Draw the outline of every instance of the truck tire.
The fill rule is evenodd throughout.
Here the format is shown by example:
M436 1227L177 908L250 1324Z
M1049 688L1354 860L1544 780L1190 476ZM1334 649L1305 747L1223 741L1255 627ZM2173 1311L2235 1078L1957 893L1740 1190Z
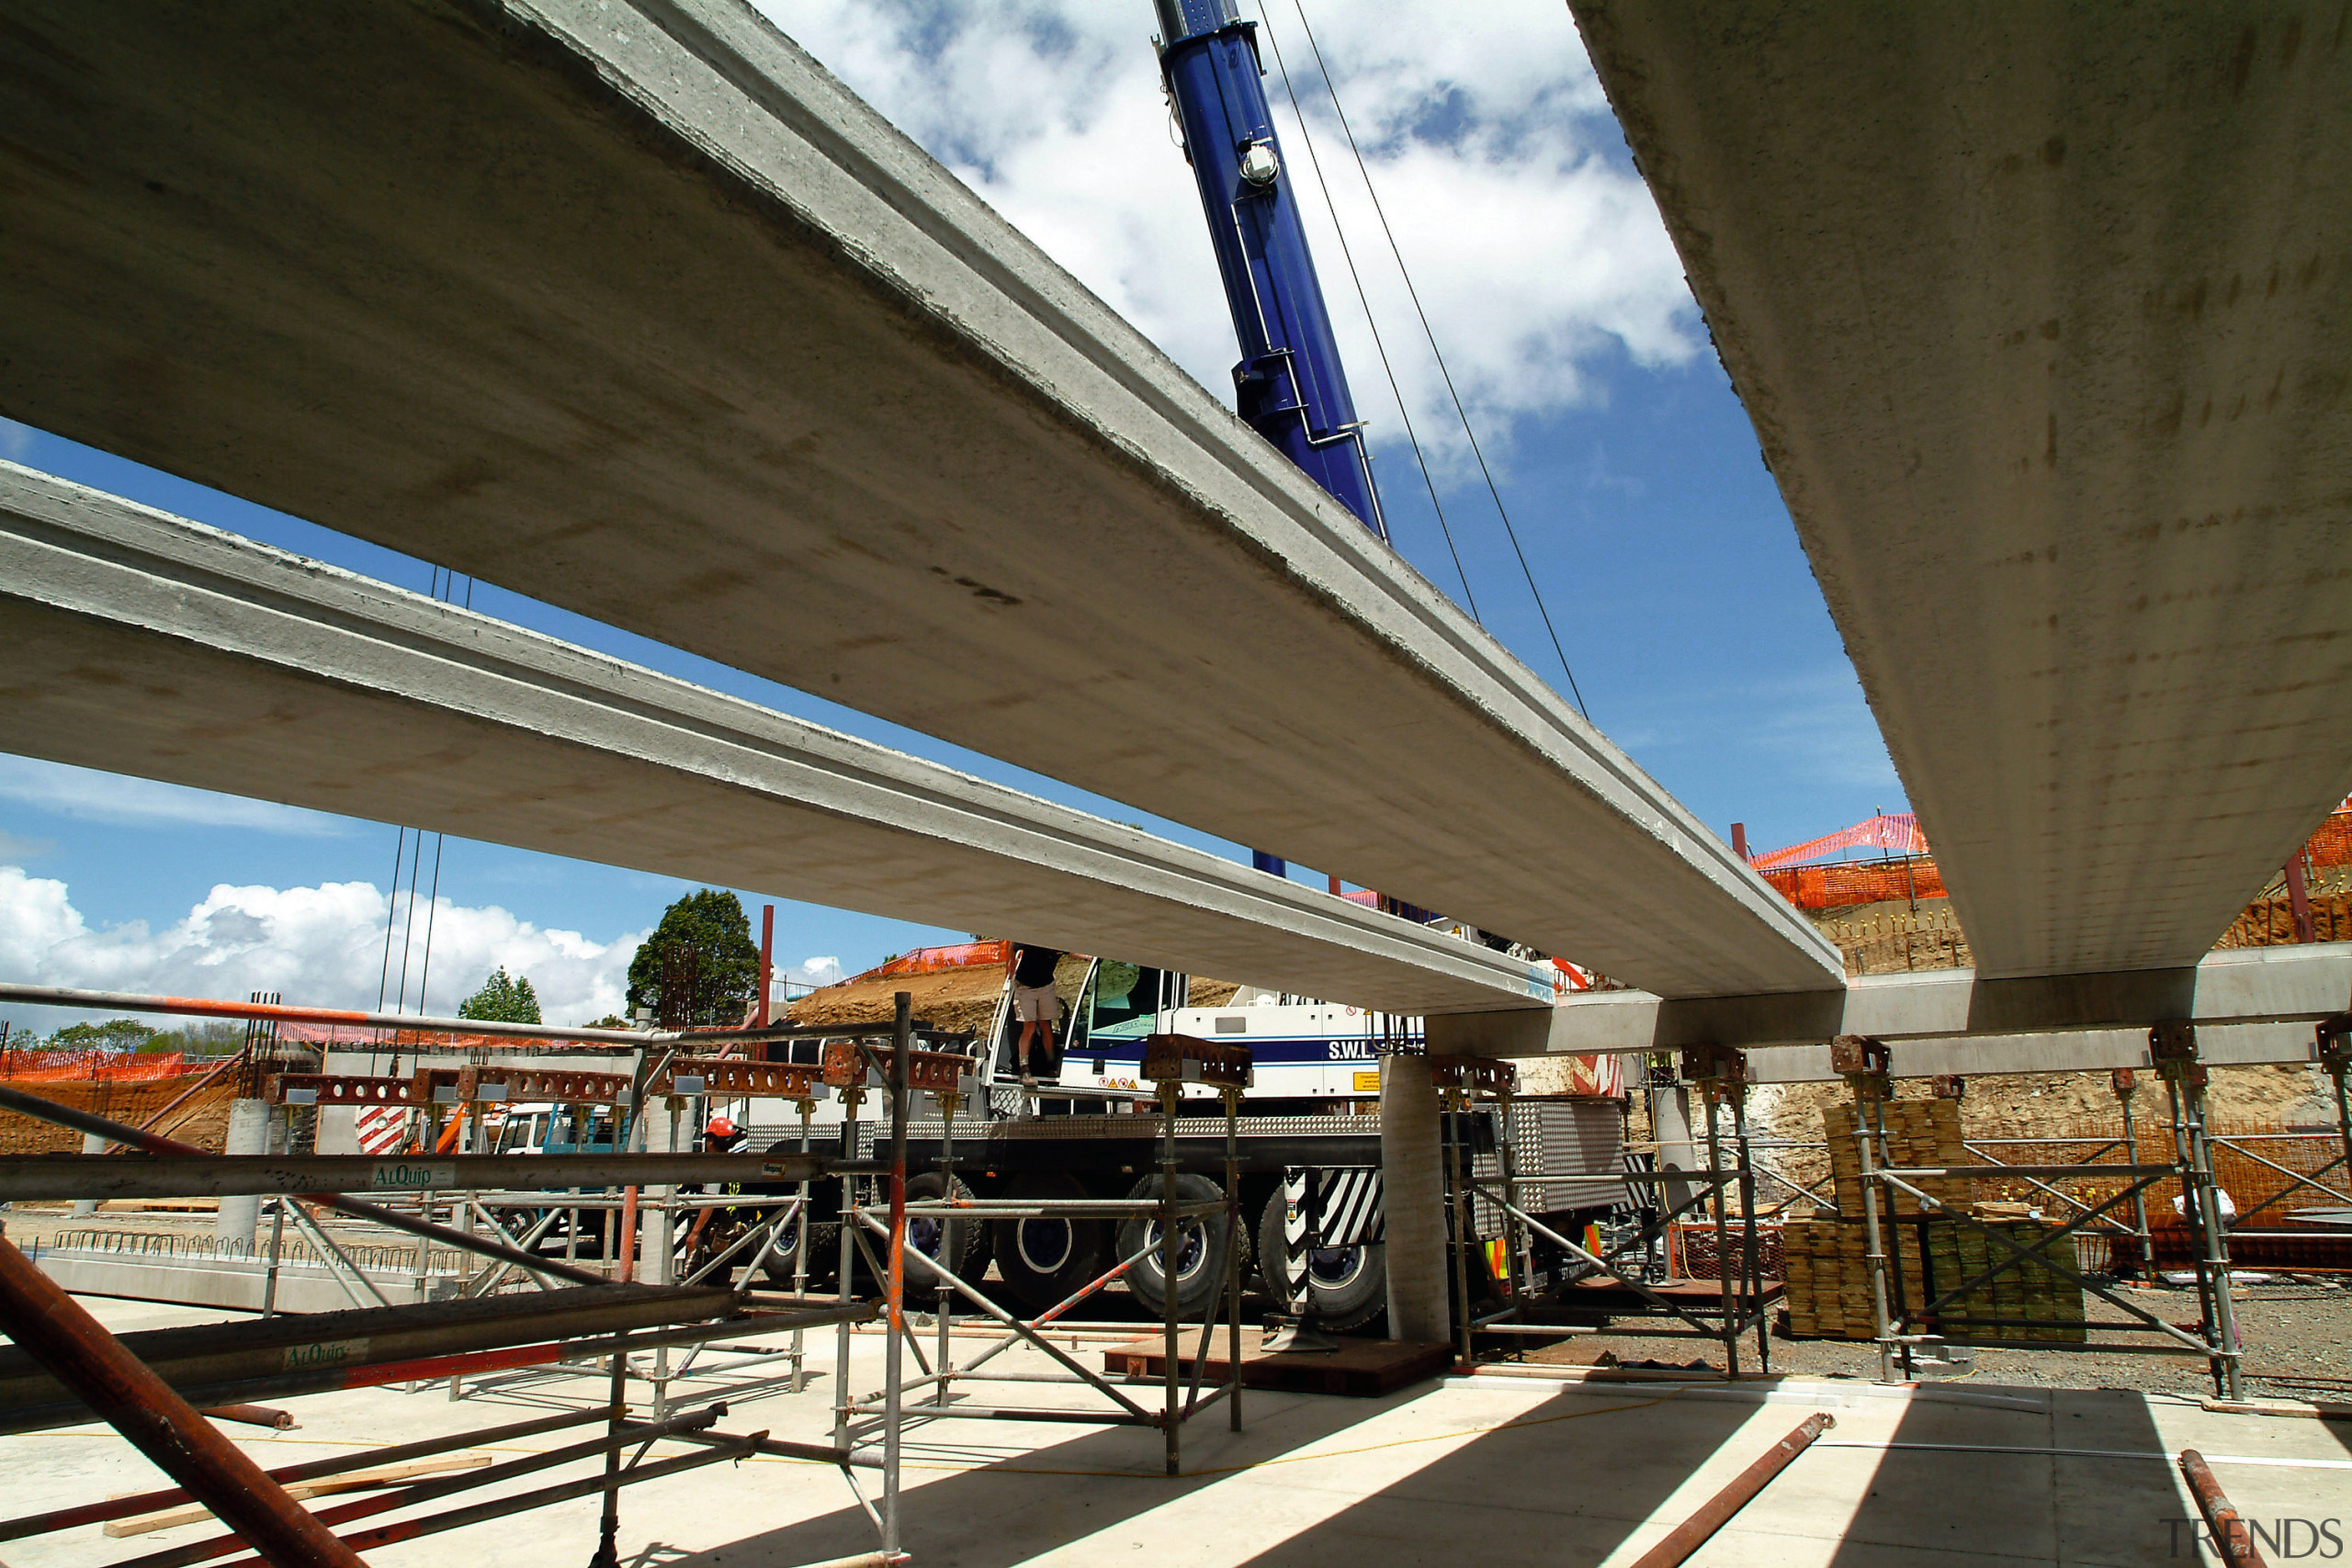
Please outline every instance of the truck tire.
M909 1242L917 1253L937 1260L964 1281L977 1283L977 1273L985 1269L987 1258L986 1224L981 1221L914 1215L908 1218ZM939 1172L927 1172L909 1178L905 1193L910 1203L935 1201L945 1192L959 1200L970 1200L975 1194L958 1179L949 1190ZM918 1267L910 1267L906 1277L910 1299L935 1298L940 1281ZM951 1310L968 1310L969 1304L958 1298Z
M1046 1311L1100 1276L1114 1261L1106 1256L1112 1240L1108 1223L1098 1218L1003 1219L992 1223L990 1242L997 1270L1007 1291L1023 1309L1032 1314ZM1002 1195L1008 1199L1078 1200L1090 1196L1076 1177L1057 1172L1031 1172L1012 1179Z
M820 1222L809 1227L806 1280L811 1290L831 1282L838 1272L840 1224ZM792 1252L797 1232L806 1221L806 1216L797 1216L780 1232L763 1266L762 1272L769 1286L788 1292L793 1288L795 1269Z
M1182 1222L1178 1248L1177 1309L1179 1317L1197 1321L1217 1310L1226 1283L1228 1250L1237 1246L1241 1248L1240 1266L1246 1277L1249 1265L1249 1238L1233 1225L1227 1214L1213 1214ZM1162 1252L1155 1246L1128 1269L1126 1280L1139 1307L1150 1316L1162 1317L1166 1313ZM1129 1257L1160 1235L1160 1222L1154 1216L1136 1215L1122 1223L1118 1235L1118 1258ZM1178 1198L1185 1201L1222 1199L1225 1190L1218 1183L1197 1174L1181 1173L1175 1181ZM1128 1195L1131 1199L1159 1199L1163 1178L1156 1174L1140 1179Z
M1306 1258L1306 1282L1317 1323L1327 1329L1339 1333L1366 1326L1385 1311L1385 1247L1374 1243L1361 1246L1321 1249ZM1287 1196L1278 1183L1262 1212L1258 1235L1261 1274L1268 1292L1282 1312L1293 1311L1294 1287L1287 1255Z
M817 1289L834 1280L839 1271L840 1224L820 1221L810 1227L806 1277L809 1288ZM780 1233L760 1272L770 1286L788 1292L793 1288L794 1269L792 1252L795 1230L808 1221L806 1210ZM789 1198L799 1190L797 1183L746 1184L745 1192L770 1198ZM797 1136L775 1139L764 1152L770 1156L793 1157L803 1152ZM811 1190L809 1208L816 1208L822 1190Z

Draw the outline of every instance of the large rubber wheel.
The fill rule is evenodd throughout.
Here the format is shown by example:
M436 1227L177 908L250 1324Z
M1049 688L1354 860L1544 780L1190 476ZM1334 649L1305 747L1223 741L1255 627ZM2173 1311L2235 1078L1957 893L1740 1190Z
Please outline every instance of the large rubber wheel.
M922 1256L938 1260L960 1280L975 1283L987 1260L986 1225L982 1221L910 1215L908 1220L909 1244ZM910 1203L935 1201L950 1190L935 1170L909 1178L905 1193ZM910 1267L907 1277L910 1301L935 1300L940 1281L919 1267ZM959 1179L953 1183L952 1197L967 1201L975 1195ZM968 1310L969 1304L957 1296L951 1304L951 1311Z
M1031 1314L1049 1310L1109 1269L1110 1226L1101 1219L1049 1218L1003 1219L992 1223L990 1242L997 1270L1009 1294ZM1077 1178L1064 1173L1036 1172L1021 1175L1009 1183L1002 1196L1008 1199L1076 1200L1090 1196Z
M1237 1245L1243 1250L1239 1267L1247 1273L1249 1247L1246 1234L1237 1236L1228 1214L1218 1213L1184 1220L1180 1225L1177 1256L1176 1302L1179 1317L1197 1321L1216 1311L1226 1286L1228 1251ZM1156 1245L1130 1268L1125 1278L1139 1306L1152 1317L1164 1317L1167 1311L1163 1250ZM1137 1215L1122 1223L1118 1235L1119 1258L1128 1258L1162 1235L1158 1217ZM1176 1179L1177 1196L1185 1202L1224 1198L1221 1185L1197 1174L1181 1173ZM1155 1173L1138 1179L1128 1197L1156 1200L1162 1194L1162 1178Z
M840 1224L820 1221L809 1227L807 1280L811 1291L831 1282L839 1273ZM769 1286L789 1292L794 1286L793 1250L798 1229L808 1221L807 1211L781 1229L760 1270ZM745 1192L770 1198L789 1198L798 1191L797 1183L746 1183ZM764 1152L771 1156L782 1158L796 1157L803 1152L797 1135L775 1140ZM823 1190L817 1188L810 1192L810 1208L815 1208Z
M820 1222L808 1226L808 1251L806 1276L808 1288L814 1290L831 1281L838 1271L840 1224ZM789 1292L794 1286L793 1247L807 1216L799 1215L779 1229L774 1247L763 1262L762 1271L769 1286Z
M1305 1259L1305 1288L1310 1294L1317 1323L1335 1332L1363 1327L1385 1312L1385 1246L1374 1244L1314 1250ZM1288 1262L1287 1225L1288 1203L1285 1190L1278 1185L1261 1213L1258 1235L1261 1272L1269 1294L1283 1312L1292 1311L1295 1286Z

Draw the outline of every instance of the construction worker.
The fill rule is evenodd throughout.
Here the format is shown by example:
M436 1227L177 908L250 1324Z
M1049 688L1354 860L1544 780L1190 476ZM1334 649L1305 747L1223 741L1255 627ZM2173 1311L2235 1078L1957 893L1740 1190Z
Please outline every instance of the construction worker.
M1012 985L1015 1014L1023 1027L1015 1050L1015 1064L1022 1066L1023 1087L1034 1089L1041 1078L1050 1082L1058 1078L1061 1066L1053 1029L1058 1019L1059 1005L1055 987L1055 970L1062 954L1059 951L1032 944L1012 944L1008 961L1008 973Z
M748 1137L729 1117L721 1114L711 1117L705 1131L705 1152L714 1154L732 1154L741 1152Z

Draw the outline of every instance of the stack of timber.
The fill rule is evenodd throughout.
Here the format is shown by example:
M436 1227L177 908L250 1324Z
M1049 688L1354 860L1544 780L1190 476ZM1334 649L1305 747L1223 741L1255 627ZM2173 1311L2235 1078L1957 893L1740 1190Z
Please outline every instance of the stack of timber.
M1784 1224L1782 1235L1789 1329L1792 1337L1868 1340L1875 1336L1872 1283L1867 1258L1866 1227L1862 1223L1819 1217ZM1895 1269L1906 1282L1922 1278L1918 1226L1882 1224L1882 1247L1891 1264L1887 1287L1890 1311L1896 1299Z
M1869 1340L1875 1333L1865 1225L1859 1222L1817 1218L1785 1224L1782 1235L1787 1277L1788 1327L1792 1337ZM2030 1340L2080 1343L2085 1339L2082 1289L2036 1258L2005 1268L1917 1324L1953 1340ZM1882 1224L1882 1244L1890 1265L1887 1290L1891 1312L1903 1303L1917 1314L1928 1302L2015 1254L1973 1226L1946 1218ZM2021 1247L2030 1248L2053 1228L2037 1220L1984 1221ZM2078 1269L2074 1237L2067 1235L2047 1247L2046 1256L2066 1269Z
M1959 1100L1940 1099L1892 1100L1883 1103L1885 1140L1873 1150L1875 1164L1890 1168L1955 1168L1973 1163L1962 1142ZM1856 1107L1850 1103L1833 1103L1824 1109L1824 1128L1832 1164L1837 1208L1841 1214L1859 1217L1863 1211L1856 1133ZM1969 1178L1905 1178L1905 1182L1947 1204L1964 1207L1974 1195ZM1901 1214L1917 1214L1922 1205L1908 1193L1881 1184L1879 1211Z
M1789 1330L1793 1337L1869 1340L1876 1332L1853 1104L1837 1103L1824 1108L1824 1134L1830 1148L1838 1208L1782 1227ZM2032 1248L2053 1227L2014 1213L2014 1205L1976 1204L1971 1178L1905 1178L1946 1207L1939 1213L1902 1191L1881 1186L1878 1205L1890 1311L1920 1309L1936 1296L2016 1255L1983 1231L1953 1216L1972 1215L2023 1247ZM2083 1341L2081 1288L2037 1258L2006 1267L1920 1324L1955 1339ZM1955 1168L1973 1163L1962 1144L1958 1100L1895 1100L1884 1103L1884 1164L1892 1168ZM2074 1235L2052 1242L2045 1255L2062 1268L2080 1269ZM1945 1318L1984 1320L1949 1325Z
M2043 1264L2044 1257L2064 1269L2080 1272L2075 1236L2066 1234L2050 1244L2035 1258L2000 1269L1984 1282L1941 1308L1937 1317L1996 1320L1990 1324L1966 1324L1946 1327L1947 1337L2083 1343L2086 1338L2083 1292L2075 1280ZM2009 1249L1974 1227L1956 1223L1928 1226L1933 1293L1939 1294L2016 1256ZM2038 1220L1986 1221L2019 1247L2031 1249L2055 1228ZM1928 1296L1914 1297L1923 1304Z

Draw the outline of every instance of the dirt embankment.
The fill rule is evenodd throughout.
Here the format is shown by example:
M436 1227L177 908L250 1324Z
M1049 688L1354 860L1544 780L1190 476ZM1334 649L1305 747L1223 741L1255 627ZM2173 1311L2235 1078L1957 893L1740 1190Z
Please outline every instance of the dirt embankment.
M858 976L816 991L792 1003L786 1013L792 1022L825 1026L861 1027L888 1023L894 1017L896 992L908 992L913 1018L944 1031L984 1033L993 1021L1004 978L1003 968L990 964L909 976ZM1076 1002L1089 960L1083 955L1065 954L1056 968L1056 988L1066 1012ZM1232 998L1238 987L1232 983L1197 977L1191 982L1189 1006L1215 1007Z
M2109 1074L2101 1071L1969 1077L1962 1108L1962 1129L1968 1139L2071 1136L2120 1131L2120 1113ZM2217 1132L2269 1131L2285 1123L2304 1124L2324 1114L2320 1097L2333 1089L2312 1065L2287 1064L2212 1067L2208 1090L2209 1117ZM1758 1137L1812 1143L1823 1139L1823 1108L1850 1099L1843 1082L1759 1085L1750 1091L1751 1127ZM2170 1112L2163 1082L2143 1071L2132 1108L2140 1132L2168 1140ZM1825 1150L1792 1149L1773 1153L1775 1167L1803 1181L1815 1182L1828 1169ZM1933 1091L1928 1079L1898 1080L1897 1099L1927 1097ZM2030 1163L2028 1148L2006 1151L2010 1163ZM2332 1100L2324 1108L2325 1125L2334 1126Z
M141 1081L11 1081L8 1087L73 1108L138 1127L172 1102L196 1080L191 1077ZM192 1099L155 1130L215 1153L223 1152L232 1087L223 1081ZM79 1152L83 1146L82 1134L13 1112L0 1111L0 1155L24 1155Z

